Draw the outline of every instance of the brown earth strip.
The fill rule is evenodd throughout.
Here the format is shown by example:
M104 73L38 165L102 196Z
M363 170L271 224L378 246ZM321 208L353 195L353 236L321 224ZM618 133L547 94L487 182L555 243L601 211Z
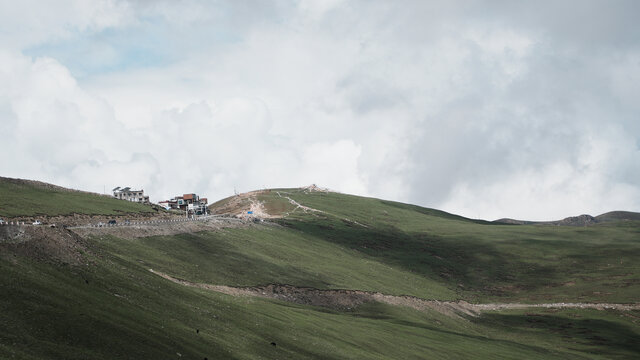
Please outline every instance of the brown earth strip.
M252 296L275 299L305 305L320 306L339 309L349 309L365 303L375 301L392 305L409 307L421 311L433 310L452 317L477 316L484 311L495 311L511 309L540 308L574 308L603 310L610 309L625 311L634 310L640 310L640 304L583 303L560 303L538 304L502 303L488 304L473 304L462 301L453 302L449 301L426 300L411 296L397 296L357 290L323 290L312 288L270 284L266 286L248 287L234 287L196 283L181 279L150 269L151 272L173 282L186 286L194 287L211 290L235 296Z

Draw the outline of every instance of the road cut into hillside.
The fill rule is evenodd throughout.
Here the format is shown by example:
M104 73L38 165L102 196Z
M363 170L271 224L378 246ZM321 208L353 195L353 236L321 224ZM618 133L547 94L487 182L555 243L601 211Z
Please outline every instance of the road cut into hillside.
M184 233L193 233L203 231L211 231L226 228L232 228L253 226L254 223L234 218L224 217L208 217L210 218L194 221L186 221L186 219L164 220L152 220L140 222L134 222L125 225L121 224L114 226L97 226L93 225L74 227L71 230L83 237L94 235L109 235L128 239L155 236L166 236Z
M578 309L615 310L625 311L640 310L640 304L588 303L543 303L539 304L505 303L474 304L463 301L449 301L427 300L412 296L399 296L358 290L330 289L325 290L305 287L272 284L264 286L246 287L234 287L190 282L190 281L173 277L164 273L149 269L153 273L175 283L186 286L210 290L234 296L250 296L274 299L305 305L318 306L344 310L349 310L359 305L374 301L399 306L405 306L421 311L433 310L446 315L454 317L477 316L486 311L496 311L514 309L541 308L557 308L561 309L574 308Z

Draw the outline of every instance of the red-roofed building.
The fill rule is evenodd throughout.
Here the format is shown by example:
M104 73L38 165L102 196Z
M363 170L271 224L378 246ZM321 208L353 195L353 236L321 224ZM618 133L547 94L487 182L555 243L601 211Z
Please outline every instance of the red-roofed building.
M170 200L163 201L159 203L159 204L167 209L177 209L185 211L192 214L199 215L207 214L207 206L208 202L207 198L200 198L196 193L191 193L189 194L183 194L183 196L177 196Z

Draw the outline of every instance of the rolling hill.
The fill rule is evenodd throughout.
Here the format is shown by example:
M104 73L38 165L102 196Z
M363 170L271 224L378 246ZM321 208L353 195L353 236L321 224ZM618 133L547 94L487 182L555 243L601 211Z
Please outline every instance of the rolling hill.
M117 200L112 197L81 191L68 189L50 184L37 181L0 177L0 217L25 217L42 215L53 216L78 214L95 215L114 215L132 213L152 213L156 211L151 207L136 203Z
M243 219L229 224L212 217L204 231L167 235L147 229L142 237L123 236L97 228L81 236L72 229L6 230L0 234L0 358L33 359L258 359L334 359L487 358L539 359L634 358L640 356L640 262L640 221L616 216L589 226L508 225L466 218L436 210L401 203L341 194L313 188L263 190L226 198L210 206L214 213Z

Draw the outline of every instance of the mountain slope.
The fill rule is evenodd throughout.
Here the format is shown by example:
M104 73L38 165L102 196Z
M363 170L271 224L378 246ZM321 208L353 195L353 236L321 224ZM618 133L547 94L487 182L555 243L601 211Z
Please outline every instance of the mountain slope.
M423 313L411 309L380 304L367 304L349 312L292 304L270 300L234 297L200 289L185 288L167 281L130 263L112 258L94 268L66 269L21 262L8 267L3 262L1 271L10 276L0 278L0 286L12 294L11 302L6 301L7 293L3 291L1 307L0 357L22 359L183 359L247 359L260 358L299 359L303 358L336 359L456 358L565 359L632 357L638 350L632 320L591 310L538 313L513 311L470 320L456 319L432 312Z
M254 193L254 199L246 203L277 217L270 219L299 235L324 243L330 243L396 269L443 284L461 298L472 301L508 300L513 301L603 301L607 299L619 302L636 301L640 290L640 267L634 259L640 257L638 230L640 222L603 223L588 227L558 227L525 225L512 226L475 221L409 205L400 206L385 201L327 192L309 191L297 189L281 189ZM415 289L410 295L422 296ZM296 244L292 241L291 250Z
M309 189L273 189L233 197L214 204L213 210L223 209L247 221L222 226L213 218L207 231L166 236L120 238L101 228L90 229L83 240L67 229L42 229L59 231L59 239L79 243L73 262L53 257L36 257L19 249L27 241L39 249L38 235L0 234L0 352L0 358L131 359L183 358L196 359L313 358L332 359L463 358L564 359L605 358L634 358L640 354L640 311L539 308L488 311L474 317L431 309L417 310L409 307L370 302L347 307L313 306L288 301L286 293L276 299L229 295L211 290L219 286L268 288L267 284L286 284L293 287L360 290L443 301L496 302L586 302L637 303L639 290L640 223L633 221L603 223L588 227L513 226L493 224L409 205ZM161 272L186 283L211 284L207 287L186 286L156 275Z

